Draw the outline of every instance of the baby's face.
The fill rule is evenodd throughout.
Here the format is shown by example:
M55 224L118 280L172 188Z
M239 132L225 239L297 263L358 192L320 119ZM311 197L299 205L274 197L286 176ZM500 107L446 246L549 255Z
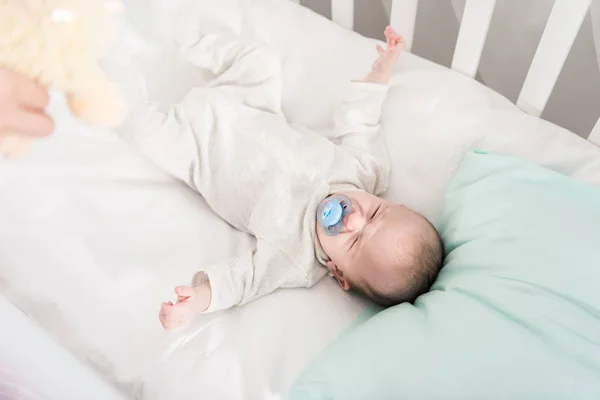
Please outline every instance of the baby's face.
M378 197L362 191L343 193L352 201L352 210L342 220L342 229L337 236L328 236L317 221L317 235L323 249L331 260L326 266L337 279L341 287L347 290L351 287L349 282L370 281L370 286L374 285L385 284L385 282L375 282L379 280L384 281L389 274L384 268L394 262L389 258L398 253L394 249L418 233L418 224L412 224L418 214L403 206L392 204Z

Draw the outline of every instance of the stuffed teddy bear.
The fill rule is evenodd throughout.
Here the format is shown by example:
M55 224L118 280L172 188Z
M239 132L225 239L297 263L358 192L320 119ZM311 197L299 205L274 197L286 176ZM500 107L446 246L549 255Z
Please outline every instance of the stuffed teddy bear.
M0 0L0 65L14 70L35 79L41 84L49 89L55 89L65 94L72 113L85 123L92 126L113 127L121 123L127 115L127 107L117 88L107 77L99 65L100 59L107 53L117 31L110 12L119 10L123 4L115 0ZM0 153L7 157L13 157L25 153L29 148L33 139L14 134L0 137Z

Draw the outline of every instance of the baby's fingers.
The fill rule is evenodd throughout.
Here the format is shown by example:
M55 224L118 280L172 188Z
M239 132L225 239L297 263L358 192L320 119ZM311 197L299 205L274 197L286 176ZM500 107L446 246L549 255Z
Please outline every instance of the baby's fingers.
M168 323L169 311L169 307L172 307L172 302L171 304L162 302L160 310L159 313L159 319L162 325L165 329L169 329L167 327Z
M378 44L376 47L377 51L380 56L385 53L385 50Z
M388 49L392 44L392 38L390 33L391 33L392 28L389 26L387 28L386 27L384 32L385 38L385 44L386 42Z
M161 305L161 307L159 313L159 318L161 318L161 320L164 318L168 317L172 312L173 308L173 303L169 301L170 302L163 302Z
M392 30L391 26L387 26L384 32L384 34L386 39L386 43L388 48L392 46L393 46L393 41L397 36L397 35L393 29Z
M186 286L179 286L175 288L175 290L176 294L181 297L191 297L193 296L195 292L194 292L193 288Z
M185 314L178 311L174 305L170 302L167 303L163 302L159 314L159 319L163 327L167 330L175 329L182 326L186 324L188 319L187 319Z
M400 36L391 26L387 26L384 32L384 34L387 39L391 39L391 40L399 38Z
M20 107L6 107L0 115L0 133L14 133L32 136L47 136L51 134L54 128L54 123L52 119L42 111L38 111Z

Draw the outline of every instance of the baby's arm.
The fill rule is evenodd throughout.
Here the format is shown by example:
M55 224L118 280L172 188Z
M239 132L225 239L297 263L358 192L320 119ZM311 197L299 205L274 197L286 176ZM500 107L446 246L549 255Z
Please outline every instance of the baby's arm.
M396 61L405 48L405 43L403 38L395 32L391 26L387 26L384 32L386 39L386 49L384 49L379 45L376 46L379 56L372 66L372 70L364 79L365 82L384 84L388 84L390 78Z
M178 299L176 303L167 302L162 304L159 316L164 329L174 329L185 325L196 315L203 312L214 312L230 308L237 305L242 305L268 294L279 288L286 287L308 286L318 281L324 274L317 270L313 278L303 270L298 269L287 254L277 250L261 239L257 239L257 246L244 253L232 263L213 266L196 275L208 278L203 282L194 282L194 287L179 286L175 288Z
M383 105L388 89L387 85L395 63L404 48L404 40L389 26L385 32L387 43L387 50L377 46L379 57L375 62L370 73L360 82L350 82L343 100L334 116L334 131L331 140L335 143L346 148L355 158L358 164L358 177L362 185L361 189L374 194L382 194L387 188L390 167L389 158L379 124Z

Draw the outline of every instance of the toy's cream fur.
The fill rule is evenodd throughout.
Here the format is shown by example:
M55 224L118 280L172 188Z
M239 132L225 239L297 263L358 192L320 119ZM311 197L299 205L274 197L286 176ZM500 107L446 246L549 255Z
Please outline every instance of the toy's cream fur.
M120 123L126 115L126 107L117 89L108 79L98 64L101 57L106 54L115 35L115 29L106 0L0 0L0 65L10 68L35 79L45 87L56 89L66 94L71 111L84 122L91 125L111 127ZM8 156L14 156L27 150L30 140L16 135L8 135L0 142L0 152Z

